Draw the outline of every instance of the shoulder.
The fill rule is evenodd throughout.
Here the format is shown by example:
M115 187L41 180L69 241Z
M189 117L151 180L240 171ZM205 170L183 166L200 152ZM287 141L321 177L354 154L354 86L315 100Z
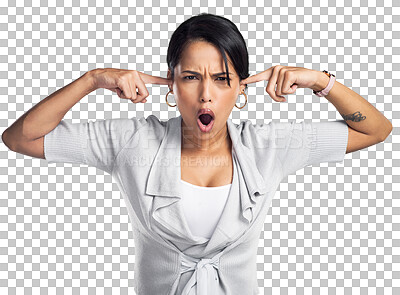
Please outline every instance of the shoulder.
M285 149L289 143L294 144L306 140L311 133L311 124L304 121L300 122L293 120L289 122L273 121L268 122L254 123L249 120L243 120L238 124L234 124L238 136L238 140L244 145L249 148L253 148L261 152L265 152L266 149L277 148ZM304 137L308 137L305 140Z
M233 129L237 134L238 138L244 145L249 147L252 146L258 146L263 145L262 143L267 140L270 139L273 132L270 132L275 128L274 122L264 123L254 123L248 119L240 121L241 122L237 124L232 122Z
M161 120L156 116L152 114L153 115L149 115L146 119L142 118L144 121L145 119L147 126L148 124L150 128L159 129L165 129L167 124L170 119L166 121L163 121Z
M130 136L126 136L126 143L129 143L129 145L143 145L147 146L151 142L160 142L165 134L167 126L169 120L165 121L160 120L157 116L152 114L146 117L136 118L131 119L134 125L133 128L130 128ZM123 128L121 125L121 131Z
M294 132L303 132L311 129L312 123L307 121L297 122L294 120L287 122L275 121L271 121L267 123L261 123L255 124L248 120L244 120L240 124L236 124L239 131L248 135L259 139L266 138L280 138L290 134Z
M142 122L142 124L140 128L140 137L143 138L149 138L153 139L158 138L162 138L166 131L168 122L170 119L166 121L162 120L161 120L156 116L152 114L153 115L150 115L145 118L141 118Z
M276 122L272 121L267 123L264 122L260 123L253 123L251 120L247 119L245 120L241 120L240 123L233 123L232 121L232 125L236 128L239 133L243 133L247 134L252 135L256 133L268 131L280 124L280 122Z
M167 121L162 121L154 115L153 114L146 117L133 117L129 119L113 119L116 126L116 128L120 128L119 130L121 131L127 128L128 128L135 133L139 131L146 132L148 132L160 130L164 130L166 127Z

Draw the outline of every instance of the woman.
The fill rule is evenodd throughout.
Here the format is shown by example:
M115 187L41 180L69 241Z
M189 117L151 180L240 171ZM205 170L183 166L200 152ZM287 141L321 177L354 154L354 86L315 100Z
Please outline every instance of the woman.
M134 233L136 258L135 269L135 292L139 294L258 294L256 274L256 257L260 232L276 189L282 179L301 168L323 162L342 162L345 154L382 142L393 130L390 121L358 94L336 81L333 74L297 67L275 66L251 77L248 73L248 54L245 41L234 24L223 17L203 13L187 20L178 27L171 38L167 54L168 70L167 78L155 77L135 71L115 69L98 69L90 71L75 81L49 96L26 113L3 133L3 141L11 150L30 156L46 159L49 163L64 162L85 164L99 168L112 175L118 184L127 206ZM228 117L236 103L238 95L243 94L248 84L263 80L269 81L265 91L277 102L287 101L282 95L293 94L297 88L311 88L318 97L324 97L336 107L344 120L326 122L276 123L256 125L247 120L235 125ZM62 120L66 112L84 96L98 88L105 88L115 92L123 99L130 99L134 103L147 101L148 93L145 83L169 85L165 103L173 107L168 101L168 94L173 94L181 116L163 122L152 114L146 118L117 119L71 124Z

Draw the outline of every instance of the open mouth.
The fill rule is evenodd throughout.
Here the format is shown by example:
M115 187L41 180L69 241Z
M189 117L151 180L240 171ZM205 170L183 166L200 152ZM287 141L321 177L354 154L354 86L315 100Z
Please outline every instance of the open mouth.
M212 119L213 121L213 117L209 114L203 114L199 116L199 118L202 124L204 125L208 125L211 121Z
M197 122L199 127L202 132L209 132L212 128L214 124L214 117L207 113L206 114L202 114L199 116L198 117Z

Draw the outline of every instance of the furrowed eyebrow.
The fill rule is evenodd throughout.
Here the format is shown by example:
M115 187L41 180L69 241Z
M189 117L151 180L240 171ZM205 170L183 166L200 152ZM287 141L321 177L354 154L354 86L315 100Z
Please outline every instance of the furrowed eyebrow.
M194 71L184 70L186 71L182 71L182 73L188 73L196 75L202 75L199 73ZM220 72L222 73L218 73L211 75L214 76L219 76L226 75L226 72ZM230 72L229 71L229 75L233 75L232 76L234 75Z

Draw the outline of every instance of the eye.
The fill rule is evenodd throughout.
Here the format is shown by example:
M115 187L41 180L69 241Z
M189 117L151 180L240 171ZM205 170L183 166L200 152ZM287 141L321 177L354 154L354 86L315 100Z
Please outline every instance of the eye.
M195 77L194 78L197 76L190 75L192 76L185 76L184 79L189 80L194 80L189 78ZM224 81L224 82L228 80L226 77L217 77L217 79L220 79L221 78L225 80L217 80L220 81ZM229 80L231 80L230 78Z
M227 81L228 79L226 77L219 77L216 79L221 78L226 80L218 80L221 81ZM230 80L232 79L229 79L229 81Z
M194 76L185 76L184 79L189 80L194 80L192 79L188 79L186 78L192 77L196 77Z

